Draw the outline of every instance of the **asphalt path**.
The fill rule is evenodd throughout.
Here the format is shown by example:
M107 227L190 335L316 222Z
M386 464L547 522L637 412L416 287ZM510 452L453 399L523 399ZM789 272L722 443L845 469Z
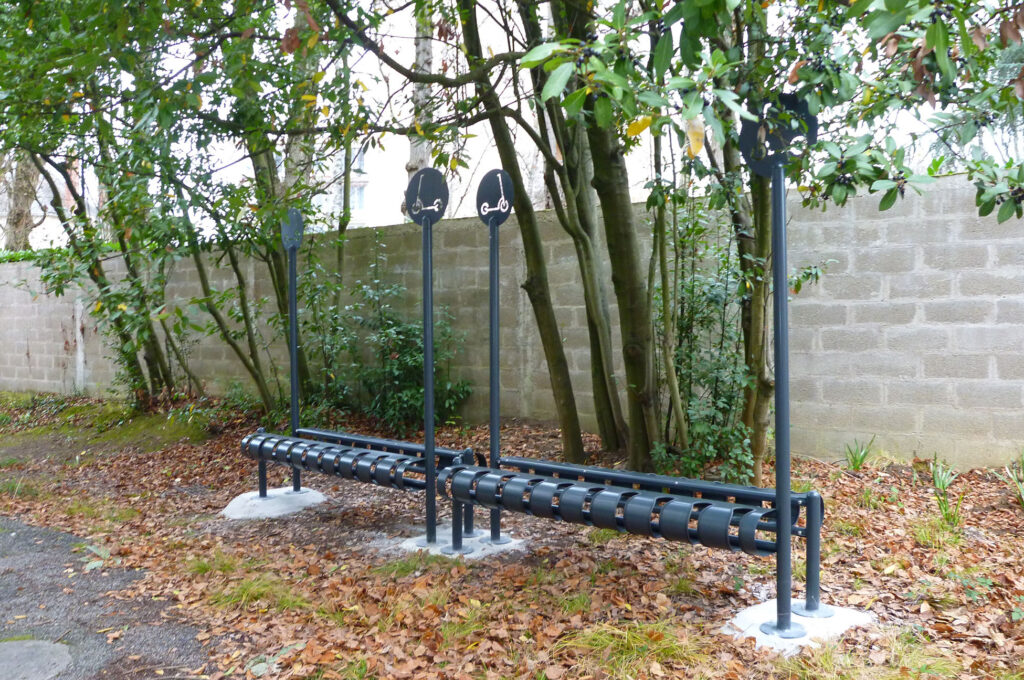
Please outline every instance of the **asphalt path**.
M150 600L120 600L109 596L142 577L142 572L117 568L85 570L86 564L96 556L80 549L85 540L69 534L25 525L11 518L0 517L0 680L168 680L203 666L207 656L195 639L198 630L175 621L166 602Z

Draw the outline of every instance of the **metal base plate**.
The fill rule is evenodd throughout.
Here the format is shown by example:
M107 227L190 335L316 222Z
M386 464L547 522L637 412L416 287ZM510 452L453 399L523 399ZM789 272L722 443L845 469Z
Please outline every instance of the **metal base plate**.
M474 549L464 546L457 551L453 546L449 545L442 548L441 552L446 555L464 555L472 553Z
M785 629L779 629L776 621L770 621L764 623L759 626L760 631L765 634L785 639L793 639L806 636L806 631L803 626L795 622L791 622L789 627Z
M831 618L835 613L832 607L819 603L816 609L812 610L807 610L805 602L794 602L792 606L792 612L796 615L805 618Z

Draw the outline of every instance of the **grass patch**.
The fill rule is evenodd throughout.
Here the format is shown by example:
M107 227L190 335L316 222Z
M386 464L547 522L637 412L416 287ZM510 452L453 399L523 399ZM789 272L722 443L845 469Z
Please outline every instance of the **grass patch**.
M82 517L89 519L103 519L115 523L122 523L139 517L141 513L133 508L122 508L114 506L105 500L96 501L84 500L74 500L65 507L66 515Z
M857 503L860 506L867 509L879 509L884 505L884 501L869 487L865 487L858 498Z
M595 671L600 671L602 677L619 678L634 678L645 672L656 662L660 664L683 663L690 667L694 666L706 660L703 643L689 636L665 622L649 623L632 623L624 625L601 624L578 632L572 632L560 639L555 645L557 651L572 651L579 655L582 663Z
M849 653L841 651L837 642L829 642L816 647L808 648L798 655L781 659L776 663L777 677L783 677L792 680L846 680L860 677L864 661Z
M21 634L7 637L0 639L0 643L35 640L34 636L31 634Z
M469 637L485 628L484 621L484 612L482 606L473 606L458 618L443 622L439 631L442 637L442 648L460 646Z
M0 461L0 469L12 468L21 465L23 461L13 457L9 457Z
M587 541L593 545L602 545L606 544L612 540L621 537L621 533L613 529L608 529L600 528L589 531L586 537Z
M559 578L558 572L551 568L546 559L543 564L535 568L531 574L527 582L531 586L537 586L550 585L556 583ZM598 566L598 573L607 573L600 570L600 563Z
M849 520L837 519L831 522L832 527L839 533L847 536L856 537L864 536L864 529L858 524Z
M280 611L306 609L310 607L309 601L304 597L291 589L277 578L266 574L261 574L256 576L243 579L211 597L212 603L219 606L233 606L246 607L258 603Z
M187 568L189 572L197 575L201 575L213 572L224 574L230 574L236 571L241 564L240 559L236 557L218 550L208 559L198 559L190 560L187 564Z
M67 515L74 516L78 516L88 518L98 518L102 513L102 509L99 505L87 500L74 500L64 508Z
M34 485L21 479L8 479L0 483L0 493L16 498L29 499L34 499L39 498L41 494L39 489Z
M368 668L368 662L364 659L359 659L348 663L342 666L337 667L336 673L343 680L369 680L376 677L371 675Z
M811 491L813 488L813 484L810 479L794 478L791 483L791 490L795 493L805 493Z
M458 564L458 560L438 555L432 555L424 551L419 551L409 556L380 565L371 569L373 573L387 575L397 579L422 572L438 566L450 569Z
M699 592L692 579L686 576L677 576L672 582L667 589L670 594L682 596L693 596Z
M591 599L589 595L585 593L578 593L571 595L567 595L559 598L558 605L562 612L568 615L584 613L590 609L591 603Z
M942 549L959 544L962 540L960 532L952 528L940 517L935 517L916 523L911 526L915 543L922 548L933 549Z
M890 630L879 643L886 654L885 662L877 665L865 658L867 651L843 651L837 641L806 650L798 656L783 658L776 662L777 677L785 677L794 680L892 680L923 677L934 678L957 678L962 672L961 666L950 658L930 651L928 647L930 641L922 631L911 629L902 631Z

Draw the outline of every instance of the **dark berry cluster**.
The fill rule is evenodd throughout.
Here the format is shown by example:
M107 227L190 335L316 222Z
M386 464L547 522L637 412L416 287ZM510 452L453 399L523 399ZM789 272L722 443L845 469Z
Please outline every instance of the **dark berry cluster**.
M591 57L595 57L599 54L597 50L593 48L588 46L581 51L578 55L576 62L576 66L580 67Z
M999 196L995 199L995 203L998 205L1004 204L1007 200L1010 200L1017 204L1018 206L1024 204L1024 187L1019 186L1010 190L1008 196Z
M893 180L896 182L898 191L901 198L905 196L906 184L906 176L904 171L900 170L894 175Z
M943 0L932 0L933 9L929 15L930 21L933 24L941 20L950 20L954 17L951 11Z
M985 127L991 125L996 122L997 117L994 113L990 111L985 112L980 114L976 117L976 124L980 127Z
M855 182L855 178L851 174L847 173L843 173L838 175L835 179L833 183L838 185L847 186L847 187L852 186Z
M824 56L817 56L809 60L805 66L818 73L823 73L827 71L838 71L838 63L832 58Z

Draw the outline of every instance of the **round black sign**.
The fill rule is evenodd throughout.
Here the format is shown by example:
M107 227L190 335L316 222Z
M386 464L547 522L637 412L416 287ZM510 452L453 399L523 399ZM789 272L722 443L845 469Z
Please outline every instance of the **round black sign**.
M768 112L760 116L758 121L744 120L741 128L740 143L741 151L750 169L756 174L762 176L770 176L772 167L781 162L788 163L790 156L790 148L797 137L805 137L808 144L816 143L818 127L817 117L810 114L807 102L792 94L780 94L777 105L769 105Z
M423 168L412 177L407 188L405 198L407 212L411 219L422 227L427 220L432 224L436 223L443 215L447 206L449 197L448 189L441 172L434 168Z
M289 208L287 215L289 219L281 221L281 231L283 244L286 250L299 248L301 244L304 228L304 221L302 215L298 209L294 208Z
M509 174L502 169L494 169L485 174L479 185L476 199L478 214L481 220L487 223L493 222L498 225L502 224L510 215L512 211L512 203L514 196L512 182Z

